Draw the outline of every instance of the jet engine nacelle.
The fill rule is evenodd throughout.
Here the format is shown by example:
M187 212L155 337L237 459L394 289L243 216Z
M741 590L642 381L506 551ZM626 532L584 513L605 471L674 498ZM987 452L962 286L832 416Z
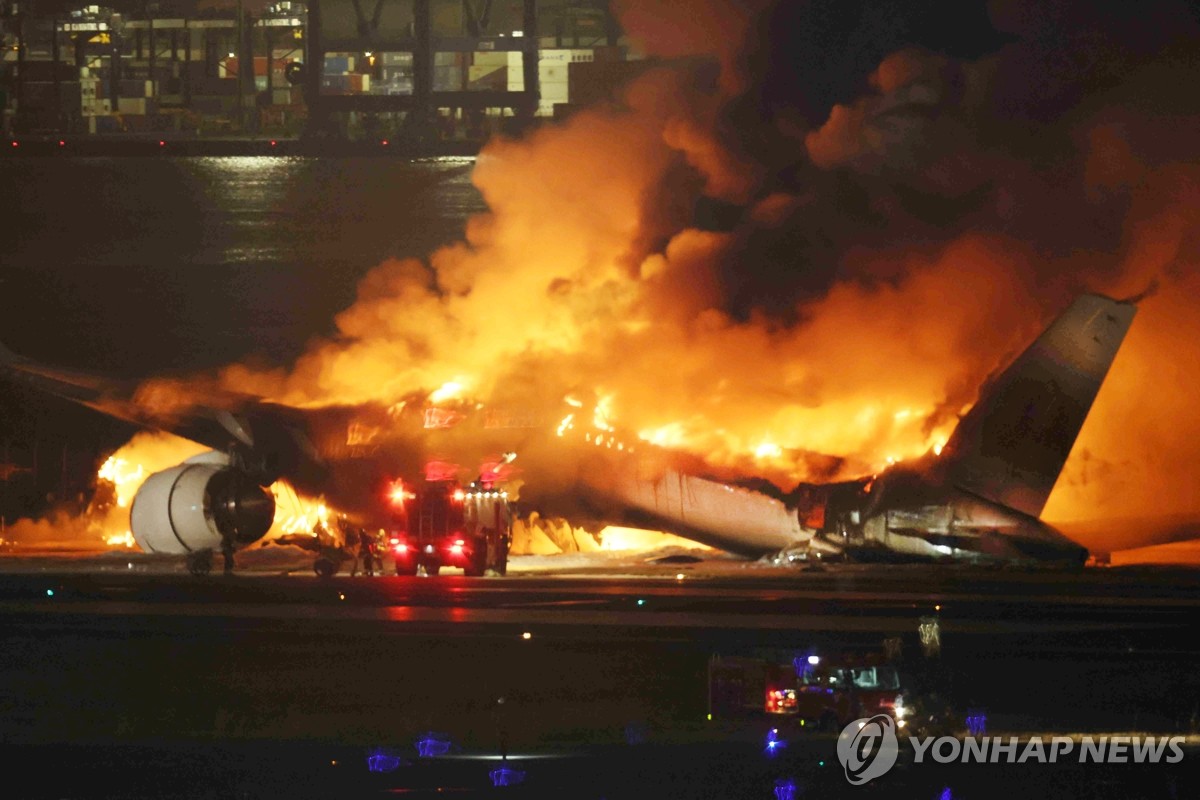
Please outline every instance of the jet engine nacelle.
M245 473L229 465L228 458L220 453L208 453L188 460L177 466L151 475L136 493L131 510L131 532L139 547L147 553L185 554L198 551L221 549L223 534L231 535L238 546L250 544L265 535L271 526L275 511L275 500L269 489L259 485Z

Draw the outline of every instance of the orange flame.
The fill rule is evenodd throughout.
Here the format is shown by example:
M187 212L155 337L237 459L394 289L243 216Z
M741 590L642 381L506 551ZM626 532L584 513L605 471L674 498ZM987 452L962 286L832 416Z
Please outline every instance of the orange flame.
M97 474L98 482L112 486L114 500L113 508L97 509L101 519L92 521L101 530L100 537L107 547L126 548L135 546L129 527L129 509L137 492L150 475L177 465L207 450L201 445L166 433L142 432L137 434L104 462ZM278 481L270 487L277 501L274 522L266 538L271 539L282 535L301 533L314 534L319 526L328 526L333 513L321 498L310 498L299 494L285 481Z

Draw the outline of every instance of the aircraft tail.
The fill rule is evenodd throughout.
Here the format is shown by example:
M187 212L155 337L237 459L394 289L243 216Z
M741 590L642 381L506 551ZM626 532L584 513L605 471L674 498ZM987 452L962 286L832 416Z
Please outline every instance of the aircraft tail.
M986 499L1035 517L1040 515L1137 310L1135 304L1088 293L1078 298L1040 337L1003 372L984 387L976 404L961 420L942 453L940 462L952 484Z

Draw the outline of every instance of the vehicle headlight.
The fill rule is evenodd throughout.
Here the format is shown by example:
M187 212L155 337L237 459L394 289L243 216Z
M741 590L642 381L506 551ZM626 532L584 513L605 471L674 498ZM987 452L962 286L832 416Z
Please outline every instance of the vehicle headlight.
M909 709L904 704L904 699L902 695L895 697L893 708L893 716L898 721L902 720L909 714Z

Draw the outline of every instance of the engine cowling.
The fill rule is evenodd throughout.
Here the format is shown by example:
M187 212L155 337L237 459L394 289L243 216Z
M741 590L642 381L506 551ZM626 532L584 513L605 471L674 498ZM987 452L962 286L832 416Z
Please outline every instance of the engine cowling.
M151 475L138 490L131 507L131 532L140 549L149 553L184 554L221 547L223 535L230 534L239 547L259 540L270 528L274 518L275 500L270 490L259 485L245 473L230 466L226 457L215 452L190 459L177 466Z

